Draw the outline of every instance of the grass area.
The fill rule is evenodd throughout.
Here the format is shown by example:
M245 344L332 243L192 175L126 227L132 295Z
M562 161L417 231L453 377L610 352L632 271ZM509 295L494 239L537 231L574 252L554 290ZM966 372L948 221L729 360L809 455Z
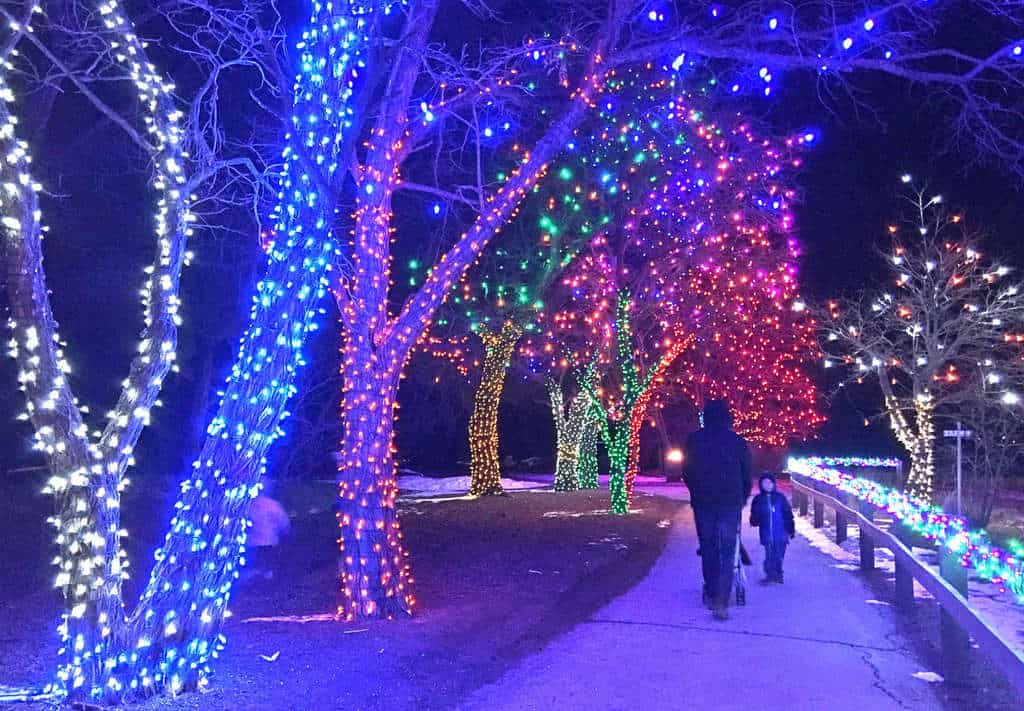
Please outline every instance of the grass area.
M335 524L331 510L332 484L283 485L277 494L295 517L273 580L240 584L226 630L228 649L216 665L211 692L174 699L152 699L134 709L261 710L350 708L365 709L451 708L476 688L496 679L512 662L533 652L641 580L661 552L669 529L657 525L677 512L680 502L639 494L636 515L616 517L600 513L608 507L607 491L570 493L526 492L478 500L420 501L401 503L401 519L416 576L418 615L408 620L349 625L335 622L244 622L251 617L316 614L331 611L337 602ZM0 639L1 683L30 685L44 681L53 664L59 601L50 584L46 499L32 494L33 487L7 485L0 491L12 504L0 527L0 555L11 571L0 584L0 609L5 623ZM144 577L149 546L161 536L170 497L137 495L125 504L137 576Z

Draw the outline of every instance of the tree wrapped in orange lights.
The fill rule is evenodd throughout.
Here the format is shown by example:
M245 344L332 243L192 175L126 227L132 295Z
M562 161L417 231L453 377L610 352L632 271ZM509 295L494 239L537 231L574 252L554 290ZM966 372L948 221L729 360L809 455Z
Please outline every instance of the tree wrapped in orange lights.
M344 617L388 616L409 611L404 554L394 506L395 480L392 439L398 381L411 351L427 332L439 306L486 247L516 215L520 204L572 140L574 130L599 107L618 100L604 96L618 72L630 66L671 75L705 62L715 66L705 76L728 76L736 93L770 94L773 70L809 72L840 87L860 71L881 72L948 91L964 106L968 129L990 153L1018 131L1020 111L1016 105L1000 105L991 81L1018 83L1021 65L1007 49L992 57L959 51L957 68L920 66L941 62L945 49L932 47L933 28L921 3L902 3L886 10L886 24L899 30L866 28L861 4L830 5L828 13L799 13L777 19L778 33L750 31L760 9L744 2L732 10L694 5L679 12L648 12L648 2L625 0L591 3L535 3L515 27L541 30L519 46L504 44L504 23L480 22L482 51L475 62L465 46L449 54L447 37L431 36L435 29L474 22L471 11L484 12L481 2L443 4L438 0L412 0L380 25L385 34L363 73L372 89L352 113L374 117L353 154L328 164L349 167L358 201L352 217L352 243L335 290L345 334L343 350L343 456L338 478ZM423 241L422 222L403 230L392 209L407 194L430 195L458 207L454 228L439 239L424 279L404 295L392 289L392 259L407 243ZM522 125L498 181L489 178L496 152L486 146L495 131L480 116L511 97L519 99L515 117ZM551 40L543 32L571 15L573 39ZM458 170L439 179L437 156L452 158ZM321 180L324 196L336 196L344 180ZM726 83L716 79L692 82L701 91L712 92ZM664 103L665 119L685 111ZM314 164L308 172L318 179L322 173ZM557 82L557 94L544 90ZM349 113L334 119L345 125Z

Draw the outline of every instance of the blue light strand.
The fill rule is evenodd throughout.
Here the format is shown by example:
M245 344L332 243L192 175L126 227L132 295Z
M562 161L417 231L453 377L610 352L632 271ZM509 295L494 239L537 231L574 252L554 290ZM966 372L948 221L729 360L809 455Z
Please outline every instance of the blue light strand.
M302 348L324 311L320 304L327 292L336 245L330 230L336 211L332 196L322 196L312 170L320 171L324 183L346 168L340 152L353 126L352 102L365 62L368 28L375 10L390 11L392 3L350 1L343 4L315 2L300 44L301 64L295 83L291 132L285 138L275 219L275 238L268 246L266 273L256 287L250 320L203 447L182 487L165 541L155 554L156 561L146 588L127 626L128 633L96 650L95 670L88 693L89 698L115 701L167 691L172 694L207 686L211 663L227 641L221 633L233 584L244 561L248 503L258 494L269 448L281 435L299 369L305 364Z

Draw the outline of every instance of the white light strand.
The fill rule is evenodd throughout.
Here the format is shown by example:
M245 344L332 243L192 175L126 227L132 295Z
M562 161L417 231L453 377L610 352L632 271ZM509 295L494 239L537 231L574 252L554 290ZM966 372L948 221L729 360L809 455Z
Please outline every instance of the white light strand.
M124 473L133 460L132 449L146 423L167 372L173 367L179 314L178 281L185 259L185 242L193 219L183 189L185 155L179 121L182 114L173 106L172 87L145 58L144 46L114 0L106 0L97 6L111 53L133 83L145 117L158 198L155 219L157 253L142 290L144 332L123 391L104 432L90 434L81 416L89 410L76 401L64 376L71 372L48 300L42 265L41 239L44 232L37 196L40 186L31 179L28 145L16 138L16 119L8 107L15 99L4 72L0 72L0 89L5 104L2 109L3 189L0 200L6 236L20 261L22 279L13 285L10 353L19 363L19 382L27 398L25 418L35 425L35 448L46 455L52 473L45 490L59 498L59 513L50 519L55 527L58 550L56 584L64 593L68 610L60 627L63 643L56 687L61 694L84 686L93 674L124 617L120 587L129 566L119 540L126 534L119 526L120 494L127 482ZM99 692L95 687L87 691L94 697Z

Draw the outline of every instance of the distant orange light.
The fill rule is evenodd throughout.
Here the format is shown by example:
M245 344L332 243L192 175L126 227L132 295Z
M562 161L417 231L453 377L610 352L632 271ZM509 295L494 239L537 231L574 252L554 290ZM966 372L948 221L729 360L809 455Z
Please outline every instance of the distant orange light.
M683 453L681 449L675 448L668 451L666 455L666 461L670 463L682 463L683 459Z

